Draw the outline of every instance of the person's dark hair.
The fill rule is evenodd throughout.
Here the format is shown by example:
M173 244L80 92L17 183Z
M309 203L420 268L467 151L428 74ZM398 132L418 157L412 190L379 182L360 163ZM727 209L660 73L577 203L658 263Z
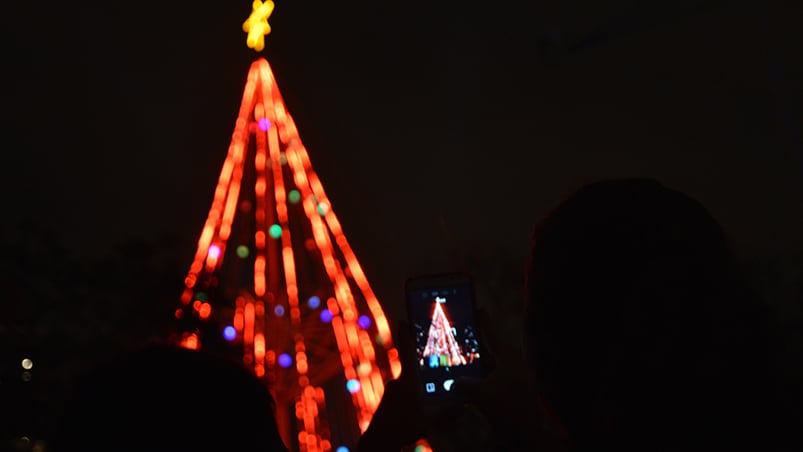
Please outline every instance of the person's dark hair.
M127 353L97 368L80 382L66 408L60 434L55 445L56 452L130 451L216 451L285 451L273 415L273 398L263 383L237 362L205 353L176 347L150 346Z
M660 450L665 447L697 447L706 444L746 444L767 432L760 424L767 416L768 384L766 307L744 285L720 225L698 201L649 179L626 179L591 183L570 196L536 227L527 277L525 343L543 397L560 418L573 442L580 448Z

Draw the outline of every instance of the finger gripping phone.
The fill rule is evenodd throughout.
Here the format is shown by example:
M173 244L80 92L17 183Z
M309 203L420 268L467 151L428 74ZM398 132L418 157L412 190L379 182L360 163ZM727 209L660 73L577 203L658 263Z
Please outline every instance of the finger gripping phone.
M412 330L411 334L414 341L419 383L419 395L426 404L437 404L445 401L448 397L455 379L462 377L481 377L484 373L477 321L474 285L470 275L462 273L448 273L411 277L406 281L405 288L408 322Z

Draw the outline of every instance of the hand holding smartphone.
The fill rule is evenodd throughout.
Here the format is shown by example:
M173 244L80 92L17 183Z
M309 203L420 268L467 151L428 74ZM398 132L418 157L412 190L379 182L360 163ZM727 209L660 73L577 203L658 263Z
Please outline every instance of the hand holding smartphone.
M482 356L473 283L470 275L451 273L411 277L404 284L408 320L402 323L397 337L403 363L402 375L399 379L388 383L385 393L368 429L361 438L358 450L362 452L394 450L439 430L439 424L450 424L463 409L463 403L451 396L454 382L461 377L481 377L485 374Z
M416 366L418 376L419 396L425 409L435 409L447 403L455 380L461 377L481 377L485 374L478 327L474 285L470 275L463 273L447 273L412 277L405 282L405 291L408 319L415 348Z

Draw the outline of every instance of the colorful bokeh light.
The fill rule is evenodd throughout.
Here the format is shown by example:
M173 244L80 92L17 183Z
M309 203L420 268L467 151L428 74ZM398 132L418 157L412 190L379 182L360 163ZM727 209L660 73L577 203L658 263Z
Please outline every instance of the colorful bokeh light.
M213 258L215 259L219 258L221 251L220 247L217 245L211 245L208 250L208 255Z
M297 204L300 200L301 199L301 195L299 191L295 189L292 189L288 194L288 198L289 202L293 204Z
M362 363L358 365L357 370L358 375L361 376L366 377L364 376L369 376L372 370L372 368L371 364L367 363Z
M323 322L328 323L332 320L333 316L330 310L328 309L323 309L320 314L320 318Z
M274 314L278 317L280 317L284 315L285 314L285 310L284 306L280 305L276 305L274 308Z
M320 305L320 298L317 296L312 296L308 299L307 304L310 309L317 309Z
M282 228L279 224L274 224L270 226L269 231L268 231L270 236L275 239L279 239L281 237L282 233Z
M285 368L289 368L292 364L292 358L289 354L285 353L283 353L278 356L277 361L280 367Z
M360 391L361 386L359 381L355 379L352 379L348 380L346 385L347 389L350 393L354 394Z
M224 339L228 341L232 341L236 339L237 335L236 329L232 326L226 326L223 330L223 335Z
M236 248L236 252L237 256L243 259L247 258L250 254L250 251L247 245L241 245Z
M258 121L258 125L259 129L263 131L267 131L270 128L271 124L270 120L266 118L260 118Z
M361 315L358 319L357 322L359 326L363 329L367 329L369 328L371 324L371 320L369 316L365 315Z

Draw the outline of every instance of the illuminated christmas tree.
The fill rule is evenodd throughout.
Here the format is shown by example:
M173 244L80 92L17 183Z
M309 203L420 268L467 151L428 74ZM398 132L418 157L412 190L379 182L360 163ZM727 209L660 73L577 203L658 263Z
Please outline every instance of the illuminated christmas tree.
M443 306L446 300L443 298L437 298L434 307L426 345L422 354L426 364L430 367L448 367L467 364L467 360L463 354L455 337L453 328L444 310Z
M184 347L198 349L202 347L237 353L256 375L266 380L277 402L277 421L285 442L293 449L312 452L353 446L368 424L382 396L385 382L400 375L401 366L384 312L348 242L282 98L268 62L262 57L251 64L231 141L181 297L181 303L175 314L181 326L178 339ZM258 51L264 47L264 36L271 31L266 21L273 9L272 1L254 1L253 12L244 25L250 47Z

